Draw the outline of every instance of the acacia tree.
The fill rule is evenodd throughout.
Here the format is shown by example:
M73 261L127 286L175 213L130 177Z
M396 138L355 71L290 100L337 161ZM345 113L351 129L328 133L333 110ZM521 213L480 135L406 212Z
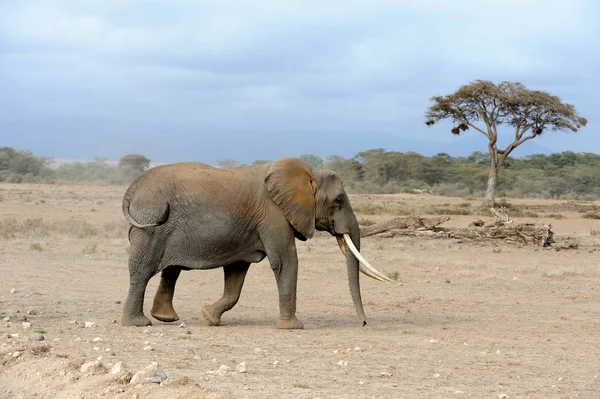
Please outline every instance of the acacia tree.
M151 160L141 154L126 154L120 158L118 163L118 167L124 170L132 171L136 173L136 174L140 174L144 171L150 167Z
M435 96L431 98L432 104L425 113L426 123L429 127L442 120L449 119L453 122L452 134L458 135L471 127L488 138L488 147L490 166L487 188L484 199L484 206L494 206L496 184L499 171L506 159L513 150L525 142L539 136L547 130L576 132L587 123L586 119L580 116L573 105L561 102L560 98L543 91L530 90L520 83L512 82L503 82L497 85L489 81L477 80L459 88L455 93L444 96ZM503 149L497 147L498 129L501 125L514 129L514 140Z

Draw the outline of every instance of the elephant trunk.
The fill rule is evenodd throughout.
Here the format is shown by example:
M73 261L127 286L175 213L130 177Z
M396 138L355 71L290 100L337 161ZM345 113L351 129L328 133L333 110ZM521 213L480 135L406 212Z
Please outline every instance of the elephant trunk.
M351 296L358 316L363 322L363 326L367 324L366 317L364 311L360 289L359 272L359 261L346 242L345 254L346 256L347 271L349 287ZM356 249L360 250L360 231L357 221L349 227L349 236Z

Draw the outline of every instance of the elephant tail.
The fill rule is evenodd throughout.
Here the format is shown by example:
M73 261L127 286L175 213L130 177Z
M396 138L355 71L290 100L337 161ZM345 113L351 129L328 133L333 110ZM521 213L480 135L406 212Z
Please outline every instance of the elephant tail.
M164 224L167 220L169 216L170 212L170 207L168 201L165 208L163 213L157 222L148 224L142 224L136 221L130 213L130 200L126 198L123 200L122 209L124 215L128 222L133 226L138 228L142 228L155 227Z

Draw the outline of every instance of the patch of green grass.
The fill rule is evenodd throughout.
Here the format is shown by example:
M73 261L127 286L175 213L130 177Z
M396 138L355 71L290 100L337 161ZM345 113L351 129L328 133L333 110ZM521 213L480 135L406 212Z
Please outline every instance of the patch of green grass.
M33 250L41 252L43 249L40 243L33 243L30 245L30 249Z
M93 242L87 243L83 250L83 254L87 255L95 253L97 249L97 243Z
M398 282L400 275L398 271L392 271L394 272L389 272L385 275L391 279Z

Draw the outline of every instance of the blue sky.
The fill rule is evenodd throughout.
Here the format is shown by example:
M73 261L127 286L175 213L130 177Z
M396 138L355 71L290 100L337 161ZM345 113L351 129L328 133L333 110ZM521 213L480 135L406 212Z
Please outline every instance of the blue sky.
M411 1L373 0L287 1L275 0L162 1L154 0L0 0L0 144L33 151L36 155L85 159L103 155L116 160L125 153L140 152L157 162L194 160L212 163L228 157L248 163L255 159L274 159L306 153L351 156L359 151L378 147L404 152L413 150L429 155L446 150L454 155L486 148L485 138L472 131L460 138L452 137L447 126L425 127L424 113L433 94L447 94L474 79L522 81L527 87L549 91L575 106L590 121L578 134L548 133L518 149L513 155L570 150L600 153L600 139L596 117L600 87L600 3L593 0L548 1L518 0L427 0Z

